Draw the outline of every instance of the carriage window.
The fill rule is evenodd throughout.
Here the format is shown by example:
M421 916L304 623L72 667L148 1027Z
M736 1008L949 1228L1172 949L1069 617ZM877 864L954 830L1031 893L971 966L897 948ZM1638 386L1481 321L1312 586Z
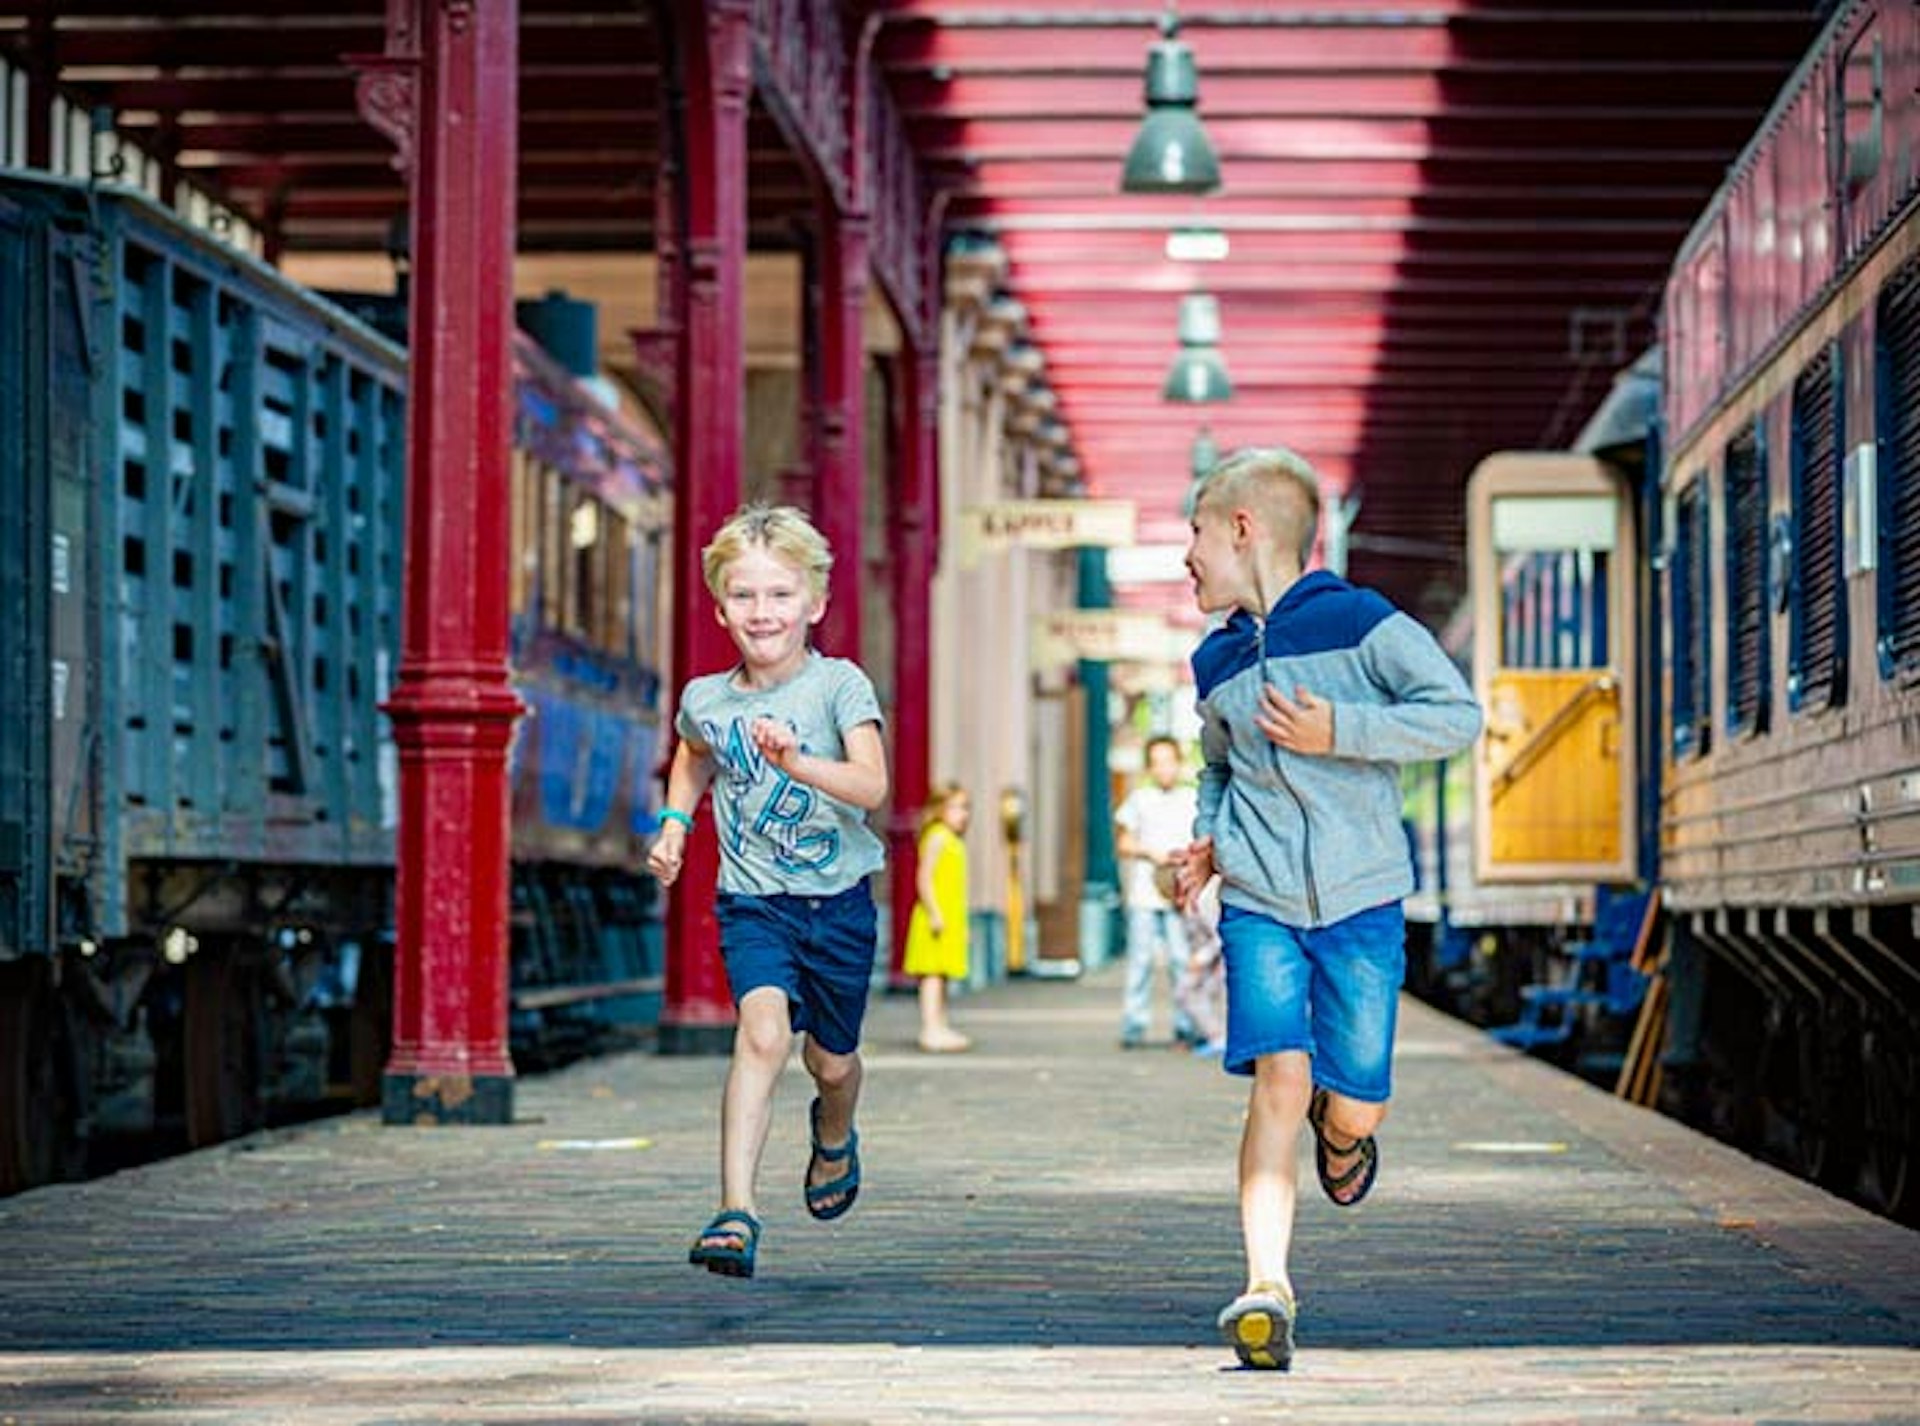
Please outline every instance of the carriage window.
M1791 639L1788 684L1789 705L1796 711L1811 711L1843 703L1845 696L1846 605L1841 560L1839 413L1837 363L1831 346L1805 369L1795 383L1791 407L1792 437Z
M1616 505L1608 496L1504 496L1493 501L1491 516L1492 543L1502 571L1500 664L1509 668L1588 668L1610 663L1607 575L1615 537Z
M567 632L581 638L590 638L593 600L596 586L593 556L598 537L598 505L590 499L568 491L567 549L568 555L567 599L564 626Z
M540 473L539 534L540 561L536 578L535 592L543 626L563 625L567 604L567 563L564 557L565 522L564 513L566 495L562 480L552 468L542 463L538 467Z
M1876 402L1883 467L1879 473L1878 510L1878 654L1883 677L1920 672L1920 261L1909 260L1893 278L1880 297L1878 329L1881 390Z
M1704 755L1710 743L1710 611L1706 541L1707 525L1704 476L1696 478L1678 499L1674 528L1674 544L1669 569L1672 631L1670 663L1672 679L1671 699L1672 747L1675 758Z
M1725 459L1728 692L1728 728L1733 733L1750 735L1764 730L1770 686L1766 562L1767 530L1767 485L1763 443L1757 423L1741 433L1728 446Z
M511 523L510 550L514 551L509 575L510 615L517 620L526 616L533 592L537 558L535 553L538 525L537 497L539 486L538 472L528 454L517 446L513 451L510 469L511 495L510 519Z
M1868 23L1847 53L1841 76L1841 122L1844 147L1843 192L1851 205L1881 168L1884 121L1883 56L1876 18Z

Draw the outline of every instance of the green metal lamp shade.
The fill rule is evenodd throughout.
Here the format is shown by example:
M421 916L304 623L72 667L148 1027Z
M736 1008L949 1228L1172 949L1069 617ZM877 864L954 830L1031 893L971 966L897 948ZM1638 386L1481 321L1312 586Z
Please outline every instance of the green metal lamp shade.
M1191 50L1177 40L1177 25L1169 15L1161 24L1165 38L1150 47L1146 81L1147 113L1127 157L1123 171L1121 190L1130 193L1205 194L1220 186L1218 160L1194 109L1197 98L1197 70Z
M1197 432L1191 447L1190 474L1192 479L1197 480L1206 475L1220 461L1220 450L1208 427L1202 425Z
M1228 402L1232 396L1232 385L1222 358L1216 347L1184 347L1173 362L1162 389L1162 400L1179 403L1202 404Z
M1218 162L1197 115L1189 108L1159 108L1148 113L1126 159L1121 187L1127 193L1206 194L1220 186Z
M1178 331L1181 348L1167 376L1161 394L1165 401L1194 404L1226 402L1232 398L1232 385L1218 347L1222 333L1217 299L1213 295L1194 293L1181 298Z

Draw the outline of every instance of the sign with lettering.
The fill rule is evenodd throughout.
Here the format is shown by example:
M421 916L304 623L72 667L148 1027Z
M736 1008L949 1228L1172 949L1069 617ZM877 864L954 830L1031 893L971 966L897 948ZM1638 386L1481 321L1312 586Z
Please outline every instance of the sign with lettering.
M1161 614L1147 611L1108 609L1068 609L1033 615L1030 644L1030 662L1035 669L1048 669L1083 659L1155 664L1184 659L1192 641L1184 632L1173 629Z
M960 512L960 559L963 568L973 565L982 553L1016 547L1039 549L1062 549L1082 546L1111 547L1135 543L1138 506L1131 500L1055 500L1039 499L970 506Z

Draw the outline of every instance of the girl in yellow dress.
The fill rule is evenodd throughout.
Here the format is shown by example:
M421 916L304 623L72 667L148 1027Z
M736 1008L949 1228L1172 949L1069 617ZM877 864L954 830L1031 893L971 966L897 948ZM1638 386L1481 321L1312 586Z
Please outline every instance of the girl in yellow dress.
M921 1021L919 1048L929 1052L956 1052L970 1048L971 1040L953 1029L948 1018L948 980L963 979L968 973L968 915L967 860L964 836L971 815L967 792L957 783L950 782L935 788L922 814L918 845L917 900L910 917L904 963L905 974L920 977L918 990Z

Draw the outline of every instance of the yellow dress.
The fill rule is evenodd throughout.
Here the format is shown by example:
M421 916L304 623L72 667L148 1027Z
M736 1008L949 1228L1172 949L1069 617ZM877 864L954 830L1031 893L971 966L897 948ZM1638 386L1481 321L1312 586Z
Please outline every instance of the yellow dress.
M916 900L910 917L903 969L909 976L937 976L962 980L968 975L968 920L967 855L963 840L945 822L935 822L921 836L918 853L923 865L931 859L931 881L943 925L940 935L934 934L926 905Z

